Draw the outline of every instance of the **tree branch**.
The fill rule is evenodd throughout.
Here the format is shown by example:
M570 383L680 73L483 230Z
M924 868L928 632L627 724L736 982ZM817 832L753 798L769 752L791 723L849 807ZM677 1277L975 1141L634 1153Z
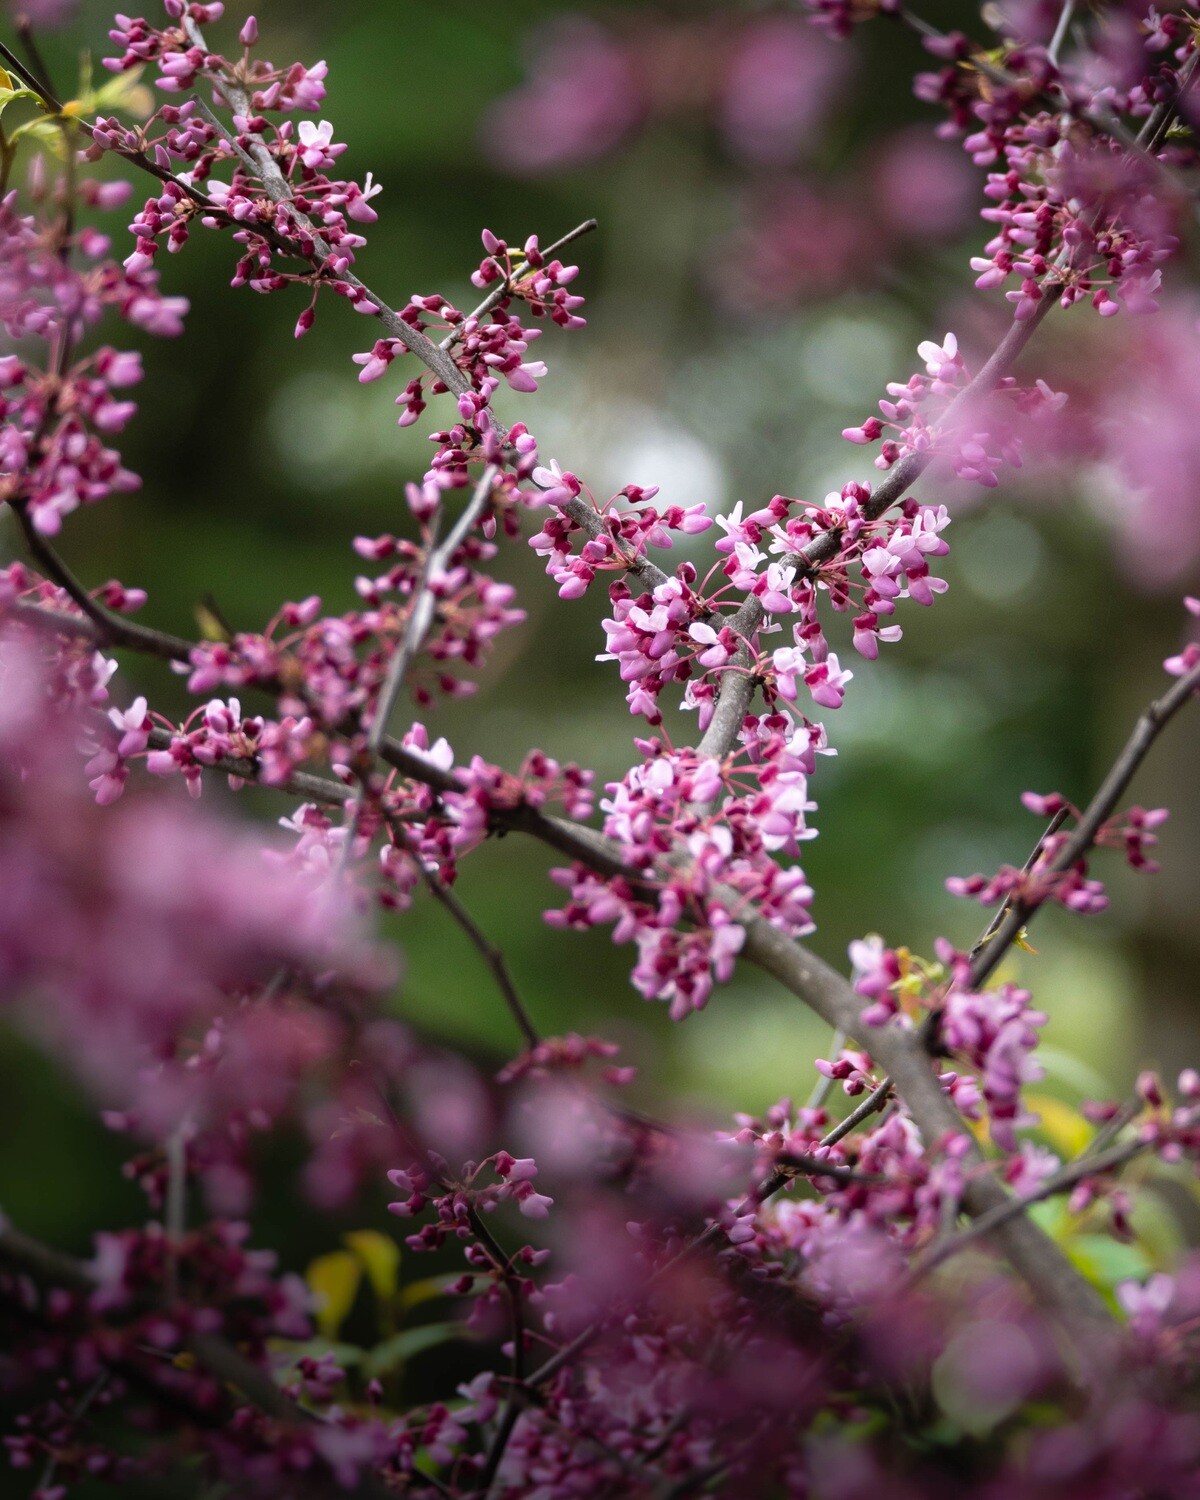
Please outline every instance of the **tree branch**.
M948 1136L968 1140L970 1163L981 1168L985 1160L962 1118L937 1079L923 1041L916 1031L891 1025L875 1028L862 1026L863 1001L844 978L822 960L756 916L745 922L744 957L775 977L831 1025L859 1038L883 1067L919 1129L927 1150L935 1150ZM1096 1330L1111 1326L1111 1317L1101 1296L1032 1220L1022 1215L1000 1223L995 1235L1006 1256L1042 1303L1071 1322ZM973 1177L966 1189L963 1203L972 1216L978 1217L1011 1201L1003 1186L989 1174Z
M81 609L94 628L93 636L98 646L121 646L166 660L187 661L192 648L189 642L162 631L135 623L111 611L94 599L50 543L35 527L23 503L12 506L24 536L29 552L49 579L62 588Z
M1082 1155L1048 1178L1029 1194L1012 1198L980 1217L964 1230L933 1248L914 1266L905 1286L914 1284L961 1250L998 1229L1017 1215L1024 1214L1031 1206L1068 1191L1083 1180L1114 1170L1152 1149L1153 1141L1135 1140L1098 1152Z

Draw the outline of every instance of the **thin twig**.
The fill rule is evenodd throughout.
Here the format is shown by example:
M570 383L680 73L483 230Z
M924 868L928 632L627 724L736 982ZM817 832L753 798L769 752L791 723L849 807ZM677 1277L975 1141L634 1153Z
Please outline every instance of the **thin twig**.
M1047 50L1047 56L1054 67L1058 67L1060 51L1065 42L1076 8L1076 0L1064 0L1055 30Z
M340 783L325 777L302 771L294 771L282 781L267 783L262 781L262 767L258 761L240 757L223 756L204 764L203 769L221 772L245 782L259 784L270 789L299 796L306 801L332 807L343 807L348 799L348 789ZM148 748L160 750L169 749L175 738L171 731L155 727L150 731Z
M36 528L25 505L18 503L12 507L25 538L29 552L48 578L64 590L95 626L98 645L122 646L166 660L187 662L193 645L182 638L131 621L111 611L94 599L50 543Z
M70 1412L70 1421L73 1428L79 1424L94 1401L99 1395L111 1377L109 1372L106 1368L99 1373ZM54 1446L48 1455L37 1484L36 1495L51 1493L52 1483L63 1455L60 1448Z
M983 932L972 947L968 956L969 961L973 961L999 929L1009 913L1013 904L1010 898L1003 902ZM1032 870L1046 843L1058 830L1066 820L1069 812L1063 807L1055 815L1026 860L1022 868L1023 873L1027 874Z
M18 15L15 28L19 39L29 58L31 67L36 75L45 82L48 89L53 87L51 75L38 45L34 31L27 18L22 15Z
M486 1456L478 1487L484 1498L490 1494L506 1449L524 1405L522 1388L525 1376L524 1325L520 1286L516 1277L508 1276L506 1280L506 1290L509 1298L512 1324L513 1349L510 1390L500 1420Z
M885 1077L857 1107L822 1138L820 1148L827 1149L842 1140L866 1120L883 1109L892 1093L894 1085L891 1077Z
M393 709L411 662L422 645L433 623L436 612L436 599L433 587L434 579L446 570L485 509L499 476L497 465L489 465L478 482L472 496L445 541L430 551L413 599L405 632L393 657L367 738L367 748L372 759L377 755L386 737Z
M1102 825L1110 818L1156 739L1169 722L1200 689L1200 664L1175 682L1169 691L1149 704L1139 718L1130 737L1058 856L1051 862L1043 879L1048 893L1054 878L1071 870L1088 853ZM1027 897L1013 903L995 930L993 936L971 964L970 985L977 991L997 967L1007 950L1049 895L1033 899Z
M431 535L423 569L414 592L405 630L394 653L367 733L365 763L359 770L359 785L349 817L348 833L341 852L346 856L351 846L356 822L366 801L374 761L388 741L387 728L409 667L432 625L436 611L435 579L446 570L486 507L500 472L496 465L488 465L471 498L445 540L435 546ZM401 824L384 813L392 836L407 851L429 892L449 912L485 961L528 1048L537 1047L541 1039L515 986L502 951L489 940L452 888L428 865Z
M489 465L450 535L438 546L435 542L440 512L433 518L425 559L413 593L404 630L396 645L368 728L363 766L358 767L359 784L348 819L347 835L342 847L338 868L344 870L351 854L356 826L366 802L375 761L386 739L389 724L409 667L428 633L436 614L436 600L432 586L433 579L445 571L486 505L499 472L495 465Z
M833 1077L818 1072L817 1080L807 1101L806 1107L811 1110L821 1108L833 1086ZM836 1057L846 1043L846 1034L839 1028L835 1028L828 1050L830 1057Z
M493 975L497 986L528 1048L532 1049L540 1044L541 1038L515 986L502 951L491 942L452 888L421 857L403 826L389 819L389 827L393 835L410 856L430 894L450 913L476 949Z

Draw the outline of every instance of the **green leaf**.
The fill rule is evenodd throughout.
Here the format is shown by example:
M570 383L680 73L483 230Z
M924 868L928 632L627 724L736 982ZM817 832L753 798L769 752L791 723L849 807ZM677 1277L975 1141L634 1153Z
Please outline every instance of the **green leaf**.
M30 90L14 84L10 76L0 68L0 76L4 80L0 85L0 115L10 103L22 100L30 101L39 106L41 102L40 98Z
M1086 1098L1102 1098L1111 1095L1113 1085L1102 1073L1072 1053L1046 1043L1038 1048L1038 1059L1048 1078L1060 1081Z
M1123 1244L1104 1234L1081 1234L1068 1241L1065 1247L1068 1256L1080 1271L1099 1289L1111 1292L1120 1282L1145 1279L1152 1267L1145 1250L1136 1245Z
M1171 1270L1186 1247L1186 1238L1177 1215L1163 1198L1153 1191L1142 1191L1135 1200L1130 1215L1130 1221L1140 1247L1144 1248L1156 1269Z
M35 140L49 148L60 157L64 154L63 129L57 122L55 118L44 115L23 123L14 130L9 138L10 145L26 138Z
M326 1338L334 1339L353 1305L363 1273L362 1263L357 1256L348 1251L340 1250L319 1256L309 1264L306 1280L317 1301L316 1321L320 1331Z
M1061 1244L1068 1240L1075 1232L1079 1219L1069 1211L1065 1198L1055 1198L1033 1204L1028 1211L1029 1217L1055 1241Z
M396 1370L414 1355L461 1336L461 1325L454 1323L437 1323L424 1325L404 1330L390 1337L365 1354L362 1363L363 1373L369 1377L382 1375Z

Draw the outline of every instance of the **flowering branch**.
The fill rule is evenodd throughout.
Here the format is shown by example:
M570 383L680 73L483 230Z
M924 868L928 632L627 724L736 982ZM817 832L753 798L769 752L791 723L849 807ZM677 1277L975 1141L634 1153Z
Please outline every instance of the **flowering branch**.
M578 329L577 268L555 258L591 221L549 247L512 247L485 229L472 314L434 293L392 309L351 271L379 186L343 177L332 123L316 119L326 68L264 59L251 16L229 58L207 45L221 0L164 0L167 25L118 16L112 84L65 105L21 68L0 78L0 155L8 183L22 117L69 157L49 187L39 155L27 198L0 201L0 314L22 353L0 356L0 498L16 510L40 577L17 563L0 574L7 695L0 721L0 874L13 891L0 927L11 990L34 993L72 1061L122 1104L107 1120L145 1145L129 1168L163 1222L97 1239L97 1259L63 1326L30 1329L6 1296L30 1390L68 1358L65 1380L8 1443L19 1467L39 1463L46 1485L119 1462L89 1443L82 1415L126 1394L94 1376L123 1360L105 1306L129 1310L141 1345L171 1355L213 1329L251 1368L233 1410L206 1365L153 1372L190 1410L183 1441L148 1444L161 1462L199 1455L219 1482L291 1491L304 1473L440 1496L651 1492L805 1493L846 1486L813 1470L826 1412L876 1415L901 1386L956 1421L941 1372L998 1307L1040 1363L1016 1396L1111 1429L1104 1403L1127 1399L1126 1341L1095 1278L1085 1277L1026 1211L1068 1169L1027 1135L1041 1014L1014 984L979 990L1021 924L1049 895L1087 911L1103 900L1083 861L1093 845L1123 841L1130 863L1146 868L1163 811L1110 816L1154 737L1200 683L1200 646L1167 663L1181 682L1152 707L1072 835L1053 822L1025 869L952 883L1002 908L970 955L939 940L937 965L872 938L852 946L853 982L808 950L814 895L799 864L826 732L799 704L836 712L852 676L831 648L825 611L854 612L852 649L869 662L898 637L897 602L934 603L949 513L911 495L935 461L989 489L1020 458L1026 418L1057 413L1066 396L1016 384L1012 369L1050 307L1089 301L1099 315L1152 310L1183 202L1162 189L1198 159L1186 122L1167 136L1195 71L1200 17L1149 9L1132 22L1119 68L1104 50L1104 15L1079 20L1079 73L1059 69L1074 6L1045 17L1049 48L1020 38L1006 12L994 54L925 26L894 0L806 0L811 18L839 37L878 15L900 16L946 66L915 83L988 174L983 215L996 231L973 263L983 293L1006 285L1014 321L975 374L952 334L918 347L923 365L845 440L871 448L878 476L811 503L784 496L716 518L631 483L605 502L491 409L500 385L531 395L547 368L527 354L543 320ZM365 383L411 352L421 366L396 397L401 428L446 395L429 472L406 490L408 532L353 540L374 575L355 578L356 607L327 614L317 596L282 604L262 629L192 642L128 623L146 596L113 580L92 595L50 542L74 509L138 485L108 441L131 417L139 356L87 347L85 334L106 307L150 333L178 333L187 304L158 290L157 254L181 249L197 226L228 232L239 249L232 283L261 293L303 288L302 336L327 291L378 322L382 337L353 358ZM773 975L835 1030L823 1088L709 1137L621 1109L576 1075L597 1063L606 1087L631 1081L603 1038L539 1036L503 959L454 892L460 861L490 836L520 830L566 856L557 926L612 929L637 950L632 983L681 1022L745 961ZM607 580L606 651L647 731L591 827L591 773L533 748L516 771L455 753L421 722L391 728L404 690L422 707L469 692L496 636L525 617L487 565L532 510L541 522L530 542L564 600ZM382 1235L353 1233L312 1272L317 1301L243 1244L251 1136L288 1119L312 1139L305 1190L339 1212L386 1170L412 1253L460 1246L467 1271L448 1287L479 1339L512 1342L450 1400L388 1408L388 1353L339 1342L365 1274L389 1332L397 1293L395 1249ZM423 881L485 959L526 1046L492 1081L370 1008L388 981L350 919L369 900L403 910ZM76 782L107 808L141 762L200 796L209 770L297 795L287 848L254 849L147 794L101 814ZM150 173L161 189L133 216L134 251L121 264L76 209L118 206L128 185L86 178L70 142L77 113L120 108L143 67L168 101L137 125L97 117L82 162L112 153ZM199 705L179 723L138 699L112 707L106 646L144 651L181 668ZM978 1272L965 1298L896 1295L931 1256L986 1233L1008 1264ZM928 1467L930 1420L895 1412L875 1436L924 1494L948 1488ZM1112 1156L1127 1117L1097 1105L1089 1173L1072 1185L1127 1215ZM1159 1159L1200 1158L1200 1131L1147 1079L1139 1083ZM708 573L688 558L667 572L648 556L714 526L721 532ZM488 1229L495 1210L516 1225L561 1216L546 1246ZM669 701L698 713L694 747L672 743L663 713ZM189 1231L182 1211L192 1178L217 1216ZM205 1392L228 1429L203 1437L190 1413ZM835 1080L859 1103L839 1124L825 1103ZM1113 1376L1081 1383L1062 1347ZM295 1362L279 1388L269 1374L281 1338ZM275 701L254 715L233 695L253 692ZM529 1140L538 1157L497 1149L497 1139ZM451 492L463 503L444 542Z
M753 915L743 918L747 936L742 956L771 974L831 1025L850 1035L862 1035L862 999L844 977L810 951L783 936L763 918ZM999 1218L997 1237L1013 1264L1048 1304L1071 1316L1107 1324L1108 1314L1101 1299L1032 1221L1018 1215ZM930 1143L964 1130L962 1119L943 1092L931 1069L924 1039L915 1033L889 1028L871 1030L869 1045ZM1096 830L1116 805L1159 732L1200 686L1199 665L1146 711L1088 813L1086 851ZM626 868L613 844L589 829L525 806L494 812L498 825L525 832L602 873L638 878L638 872ZM380 754L398 769L440 791L454 791L457 779L393 742L385 742ZM963 1203L976 1217L992 1213L1012 1202L1000 1184L987 1174L974 1176L967 1185ZM990 956L996 943L1006 946L1028 919L1014 906L982 953ZM982 1155L972 1146L971 1156L978 1168L983 1165Z
M238 1392L268 1419L287 1428L303 1428L319 1420L314 1413L288 1399L275 1381L223 1339L198 1329L187 1338L187 1348L204 1369ZM98 1284L90 1266L32 1238L5 1221L0 1221L0 1264L34 1280L49 1298L67 1292L86 1300L95 1294ZM226 1414L193 1409L170 1365L136 1357L135 1348L118 1324L111 1332L114 1371L144 1390L171 1410L183 1402L190 1415L208 1423L227 1420ZM383 1500L391 1491L367 1473L347 1488L330 1475L310 1474L318 1494L356 1497L360 1500ZM24 1300L18 1287L5 1287L2 1293L19 1304Z
M1154 1143L1135 1140L1099 1152L1085 1154L1048 1178L1030 1193L1009 1200L984 1214L967 1227L934 1247L914 1266L912 1276L913 1283L927 1275L950 1258L1038 1203L1070 1191L1080 1182L1114 1171L1152 1148Z

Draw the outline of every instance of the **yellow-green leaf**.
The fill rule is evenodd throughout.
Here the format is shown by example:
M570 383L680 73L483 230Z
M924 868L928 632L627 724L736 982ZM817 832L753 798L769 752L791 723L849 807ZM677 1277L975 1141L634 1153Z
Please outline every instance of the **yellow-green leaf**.
M30 90L15 84L9 75L0 68L0 74L3 74L4 82L0 87L0 114L4 111L9 104L21 100L32 101L40 106L41 102L38 96Z
M1093 1127L1077 1110L1060 1099L1048 1094L1033 1093L1026 1096L1026 1101L1032 1111L1040 1117L1040 1131L1063 1158L1072 1158L1078 1155L1092 1139Z
M46 116L24 122L14 130L9 138L10 145L23 138L35 139L61 157L64 153L62 126L53 118Z
M402 1306L407 1310L426 1302L447 1295L447 1288L455 1283L461 1278L453 1272L411 1282L403 1289L401 1297Z
M316 1322L320 1331L326 1338L334 1339L354 1303L364 1267L358 1257L348 1251L339 1250L315 1258L308 1267L306 1282L317 1300Z
M344 1242L362 1263L375 1294L380 1303L385 1305L391 1302L396 1292L400 1262L400 1251L395 1239L373 1229L346 1233L343 1237Z
M232 633L216 607L207 598L196 604L194 612L199 630L204 640L226 643L232 641Z
M62 113L72 118L120 110L139 118L147 118L154 110L154 97L151 91L139 83L142 69L134 69L105 80L98 89L90 86L90 78L85 76L79 97L64 103Z
M1119 1242L1104 1234L1082 1234L1074 1237L1066 1247L1069 1258L1088 1280L1102 1291L1109 1292L1124 1280L1143 1280L1152 1268L1145 1251L1137 1246Z

